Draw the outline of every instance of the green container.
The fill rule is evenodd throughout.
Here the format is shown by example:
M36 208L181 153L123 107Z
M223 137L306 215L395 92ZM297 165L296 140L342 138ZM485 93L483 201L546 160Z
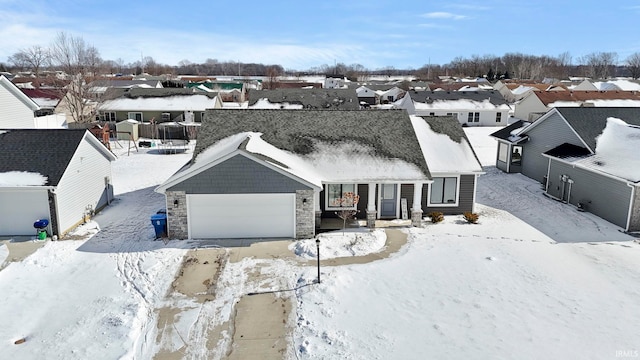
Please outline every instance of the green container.
M45 240L47 237L47 232L43 230L42 230L38 232L38 240Z

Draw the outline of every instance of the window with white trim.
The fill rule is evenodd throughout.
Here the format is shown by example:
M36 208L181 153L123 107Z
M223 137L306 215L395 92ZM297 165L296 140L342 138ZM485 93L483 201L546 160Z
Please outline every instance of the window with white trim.
M357 204L355 204L351 201L343 201L348 196L344 196L348 193L352 193L357 195L357 188L356 184L326 184L326 198L325 209L355 209Z
M457 185L458 181L457 177L434 177L433 182L430 187L431 192L430 195L430 204L453 205L457 204Z
M502 118L502 114L501 112L497 112L496 115L496 121L497 123L501 122Z
M141 122L143 122L143 113L141 112L129 112L128 114L128 118L131 119Z
M105 112L103 113L104 117L104 121L111 122L116 122L116 113L114 112Z

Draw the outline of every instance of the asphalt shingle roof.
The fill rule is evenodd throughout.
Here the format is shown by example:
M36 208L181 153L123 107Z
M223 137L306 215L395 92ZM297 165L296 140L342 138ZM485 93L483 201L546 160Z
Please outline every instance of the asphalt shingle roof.
M20 171L38 173L48 178L46 186L57 186L86 132L84 129L77 130L57 129L14 129L10 130L0 130L0 172Z
M302 104L305 109L334 110L359 110L359 101L356 93L354 89L317 89L285 89L263 90L249 90L249 106L253 105L259 100L264 98L268 99L270 103L279 103Z
M606 126L607 118L612 117L620 119L631 125L640 126L640 108L624 107L571 107L561 108L557 108L557 110L589 147L593 151L595 151L596 145L596 137L600 135Z
M245 110L211 109L206 111L198 137L194 157L221 139L243 132L259 132L263 134L262 139L278 148L303 155L313 152L314 140L333 142L355 141L373 148L377 156L390 159L399 159L417 166L427 177L431 177L410 118L406 111L396 110L381 111L377 110L330 111L318 110Z

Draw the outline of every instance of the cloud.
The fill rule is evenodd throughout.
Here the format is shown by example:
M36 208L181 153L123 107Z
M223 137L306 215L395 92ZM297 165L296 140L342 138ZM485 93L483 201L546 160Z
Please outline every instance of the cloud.
M447 12L429 12L431 13L426 13L421 16L423 17L433 19L446 19L461 20L467 18L467 16L458 14L455 14Z

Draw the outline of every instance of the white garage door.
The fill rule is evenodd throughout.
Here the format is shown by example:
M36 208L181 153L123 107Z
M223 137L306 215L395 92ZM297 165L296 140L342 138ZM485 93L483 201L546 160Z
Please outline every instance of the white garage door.
M197 194L199 195L187 195L189 227L190 238L242 238L295 237L295 194Z
M36 230L33 226L34 222L40 219L46 219L51 220L49 217L49 208L47 190L38 191L16 190L0 190L0 235L36 235Z

